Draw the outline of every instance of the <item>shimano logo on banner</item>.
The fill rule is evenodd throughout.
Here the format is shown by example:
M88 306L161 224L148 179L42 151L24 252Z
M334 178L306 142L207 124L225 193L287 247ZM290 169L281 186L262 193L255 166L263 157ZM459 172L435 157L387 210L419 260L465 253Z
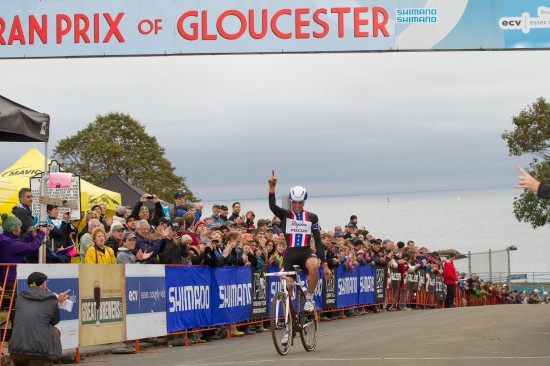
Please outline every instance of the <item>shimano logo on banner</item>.
M219 309L243 306L251 304L251 284L236 284L234 285L219 286L219 294L221 303L219 305Z
M349 278L342 278L338 279L338 295L344 295L357 293L357 277L351 277Z
M396 9L396 23L437 23L437 9L433 8L407 8L405 9Z
M361 276L360 279L360 292L374 292L375 290L375 280L373 276Z
M170 307L169 308L169 313L194 310L209 309L210 307L210 286L179 286L177 287L170 287L168 290Z

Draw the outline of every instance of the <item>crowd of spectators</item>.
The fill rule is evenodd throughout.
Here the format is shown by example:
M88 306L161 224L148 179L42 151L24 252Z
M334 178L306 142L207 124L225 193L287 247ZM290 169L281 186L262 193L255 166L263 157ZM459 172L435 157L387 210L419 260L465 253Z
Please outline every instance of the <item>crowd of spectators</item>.
M179 191L174 194L174 206L168 217L156 195L145 195L132 207L119 206L112 217L107 217L105 205L94 205L85 216L85 227L78 233L66 212L60 215L58 207L49 205L47 222L50 253L46 262L70 262L70 256L78 255L78 251L72 250L68 259L56 260L56 252L63 252L75 242L80 249L80 259L81 263L100 264L129 263L207 265L214 268L221 266L251 266L255 268L272 265L282 268L282 258L287 247L278 217L256 219L254 212L250 210L242 214L240 202L233 203L230 214L228 206L213 204L211 213L203 214L203 205L199 203L191 207L186 205L185 192ZM410 240L406 242L374 237L364 226L359 226L357 216L352 215L348 224L320 231L329 268L343 267L347 271L352 271L358 266L382 266L403 274L421 270L438 275L444 274L449 260ZM474 273L468 279L457 271L456 283L465 294L469 305L485 304L490 295L511 303L548 303L547 291L541 299L536 292L528 294L508 290L507 286L480 280ZM20 204L12 210L20 225L26 223L20 233L16 230L0 236L0 245L19 236L27 251L20 251L26 255L36 250L36 240L26 242L24 238L28 232L34 238L41 234L37 230L40 219L31 215L32 193L27 188L20 191ZM401 309L410 309L406 299L408 295L403 277L397 301ZM234 336L263 331L262 325L255 328L244 327L231 329ZM3 245L3 262L11 263L10 246ZM348 315L364 314L366 309L348 310ZM214 339L224 337L220 332L206 334ZM145 204L148 200L154 205L153 213ZM193 342L202 342L202 338L196 337ZM324 314L323 319L329 318L331 314ZM20 256L16 264L24 260ZM12 222L8 231L14 229Z

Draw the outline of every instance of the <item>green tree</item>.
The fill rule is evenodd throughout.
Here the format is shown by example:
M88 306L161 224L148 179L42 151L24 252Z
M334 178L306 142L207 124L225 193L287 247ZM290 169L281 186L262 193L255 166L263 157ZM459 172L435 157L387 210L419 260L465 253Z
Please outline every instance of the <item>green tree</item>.
M156 138L147 134L144 127L129 115L121 113L110 113L104 116L98 115L95 121L73 135L59 141L57 147L53 150L54 158L66 169L97 185L107 178L111 173L115 173L125 180L151 194L155 194L168 202L172 202L174 192L181 189L186 192L189 200L197 201L185 183L185 178L175 174L171 162L164 157L165 149L159 145Z
M508 146L510 156L521 156L525 154L532 155L533 159L527 171L540 181L550 182L550 106L545 99L541 97L531 105L521 111L518 116L512 117L512 121L515 128L511 131L505 131L502 135ZM518 221L528 222L535 228L545 225L547 223L550 212L547 201L539 199L534 192L526 191L514 199L514 214Z

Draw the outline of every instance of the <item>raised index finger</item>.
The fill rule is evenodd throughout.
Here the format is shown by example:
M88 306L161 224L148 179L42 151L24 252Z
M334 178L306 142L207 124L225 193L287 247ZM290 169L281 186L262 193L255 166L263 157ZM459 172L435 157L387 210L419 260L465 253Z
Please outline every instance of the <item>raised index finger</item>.
M272 177L274 177L275 176L274 171L273 169L272 171Z
M529 173L527 173L524 169L517 165L516 164L516 169L521 173L527 175L529 175Z

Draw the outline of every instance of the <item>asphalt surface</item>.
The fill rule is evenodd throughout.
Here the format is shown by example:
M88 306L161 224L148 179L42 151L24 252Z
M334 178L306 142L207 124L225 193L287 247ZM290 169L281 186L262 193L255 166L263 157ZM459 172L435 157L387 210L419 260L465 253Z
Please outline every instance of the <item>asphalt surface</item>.
M297 338L288 356L281 357L275 352L270 332L237 338L227 339L185 347L153 347L137 354L125 355L110 354L87 357L82 363L100 363L110 365L150 366L155 365L271 365L283 364L287 366L296 365L431 365L550 365L550 305L528 305L524 304L447 309L389 312L354 317L320 323L318 347L314 352L306 352Z

